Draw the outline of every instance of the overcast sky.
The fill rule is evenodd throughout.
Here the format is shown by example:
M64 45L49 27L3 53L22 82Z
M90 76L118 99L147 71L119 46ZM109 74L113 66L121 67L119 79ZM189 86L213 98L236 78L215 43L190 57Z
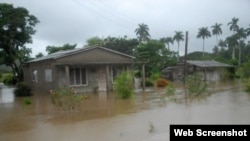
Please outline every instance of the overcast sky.
M199 27L208 27L211 32L211 26L217 22L222 24L223 35L218 38L224 39L232 33L227 25L233 17L239 18L239 27L248 28L250 23L250 0L0 0L1 3L9 3L14 5L14 7L24 7L32 14L38 18L40 22L35 28L37 31L33 38L33 44L29 44L28 47L32 48L32 54L33 58L39 51L46 55L45 47L49 45L60 46L67 43L73 44L77 43L77 47L83 47L86 43L87 39L96 36L103 38L108 36L123 37L126 35L130 38L137 38L134 31L140 22L148 25L151 38L156 39L168 36L173 36L176 31L183 31L184 35L187 30L189 34L188 52L198 51L202 51L202 39L196 39ZM215 36L213 36L205 41L205 50L211 53L216 41ZM181 42L180 47L180 54L183 54L185 42ZM177 42L171 48L172 50L177 51Z

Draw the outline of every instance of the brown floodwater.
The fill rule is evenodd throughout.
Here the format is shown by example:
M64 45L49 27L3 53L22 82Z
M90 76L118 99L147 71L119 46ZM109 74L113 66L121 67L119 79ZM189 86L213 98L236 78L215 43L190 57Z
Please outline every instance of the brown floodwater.
M49 92L34 92L34 95L30 97L32 104L24 106L22 97L15 97L13 94L13 88L0 85L0 141L78 141L165 141L169 140L169 124L250 124L250 94L245 92L241 82L236 82L220 83L215 85L210 88L213 92L209 96L197 98L183 98L182 87L178 87L177 92L175 96L165 96L163 89L150 89L145 92L138 91L133 98L126 100L122 100L114 97L112 93L85 94L90 98L85 100L76 110L69 112L64 111L50 102Z

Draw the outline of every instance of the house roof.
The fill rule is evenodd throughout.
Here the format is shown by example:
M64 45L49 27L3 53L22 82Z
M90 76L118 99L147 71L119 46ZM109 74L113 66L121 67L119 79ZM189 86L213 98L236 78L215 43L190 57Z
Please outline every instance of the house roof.
M191 60L187 60L187 63L198 67L207 68L212 68L227 67L234 67L234 66L227 64L212 60L213 61L203 61Z
M135 57L113 50L103 47L97 46L88 46L90 47L82 48L77 48L72 50L62 51L57 52L52 54L49 54L49 55L38 58L32 60L27 62L28 63L36 62L41 61L52 59L56 59L64 57L75 54L79 53L84 52L95 49L102 49L116 54L124 56L131 58L133 58L134 60Z

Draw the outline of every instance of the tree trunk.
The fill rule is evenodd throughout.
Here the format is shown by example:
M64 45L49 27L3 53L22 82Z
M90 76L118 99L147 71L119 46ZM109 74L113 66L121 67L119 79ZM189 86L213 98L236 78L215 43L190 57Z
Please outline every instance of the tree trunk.
M205 39L203 39L203 57L204 55L204 47Z

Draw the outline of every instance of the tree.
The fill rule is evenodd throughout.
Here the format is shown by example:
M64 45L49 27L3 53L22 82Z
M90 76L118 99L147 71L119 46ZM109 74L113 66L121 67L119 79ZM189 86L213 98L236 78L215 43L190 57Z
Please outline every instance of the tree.
M246 33L248 37L250 34L250 27L246 29ZM250 26L250 25L249 24L249 26Z
M211 26L212 28L212 34L215 35L216 35L216 45L218 45L218 35L222 34L222 29L221 28L222 24L215 23L215 25Z
M96 37L93 37L87 40L88 47L89 46L103 46L105 44L104 40L98 37L98 36L94 36Z
M228 23L228 25L230 29L230 31L233 31L233 35L239 28L239 27L237 23L238 23L239 19L234 17L233 19L232 17L232 21Z
M238 43L239 47L238 45L239 49L239 63L238 63L240 66L241 62L241 45L243 45L239 43L244 42L244 38L245 40L247 36L246 30L244 28L240 28L235 32L237 32L236 35L239 41L238 40L239 45Z
M44 56L44 54L40 52L34 57L39 58Z
M31 15L27 9L20 7L15 8L13 5L9 4L2 3L0 6L0 51L5 53L4 54L3 58L6 65L11 67L12 69L13 74L14 78L13 78L15 82L22 81L23 77L23 69L22 71L23 64L29 59L26 59L30 57L31 49L25 47L25 44L30 43L32 43L32 35L36 33L35 32L34 28L39 21L38 20L35 16Z
M142 62L146 62L145 71L148 77L151 74L149 73L156 71L156 72L159 71L168 65L175 63L175 59L173 56L173 52L169 51L162 42L161 42L157 40L150 40L150 41L146 43L142 43L135 49L136 57L137 61Z
M46 48L46 52L47 50L48 54L50 54L60 51L70 50L75 49L75 47L78 45L76 44L71 45L69 44L65 44L62 46L57 46L59 47L53 46L47 46Z
M172 37L167 37L165 38L161 38L160 41L166 44L167 44L168 48L169 49L170 49L169 46L170 43L173 44L173 40Z
M150 37L148 25L147 25L143 23L142 24L138 24L139 27L135 29L135 32L140 42L145 42L149 41Z
M234 34L234 35L227 37L225 41L226 41L228 48L231 48L232 50L232 59L235 59L235 48L238 44L238 39L237 35Z
M178 56L177 54L177 59L179 62L179 47L180 41L184 41L184 36L182 31L175 31L175 36L174 34L173 40L177 42L178 46L178 52L177 50Z
M202 38L203 40L203 55L204 57L204 52L205 38L211 37L211 34L207 27L203 27L201 28L200 28L198 33L197 38Z

